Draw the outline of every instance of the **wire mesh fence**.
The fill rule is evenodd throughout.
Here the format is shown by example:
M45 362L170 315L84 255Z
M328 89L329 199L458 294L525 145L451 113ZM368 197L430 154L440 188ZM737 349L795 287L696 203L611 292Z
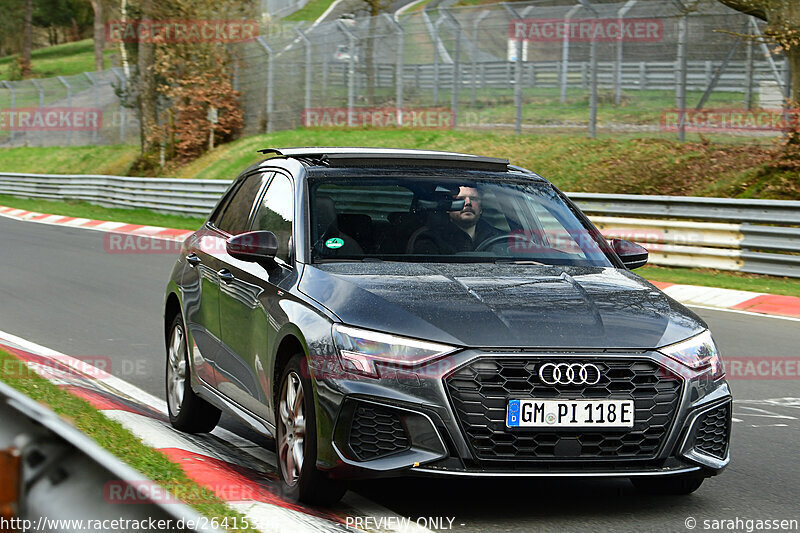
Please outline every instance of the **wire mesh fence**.
M397 16L388 13L372 18L344 18L316 24L265 23L257 40L241 44L240 62L234 70L234 85L242 94L246 134L306 127L364 127L507 129L519 132L586 133L622 132L683 137L689 132L770 137L780 135L791 119L783 108L791 80L786 58L755 38L762 33L763 23L712 0L669 2L646 0L596 4L583 0L572 5L558 0L447 8L435 3ZM0 125L0 145L95 144L131 142L139 136L135 113L122 104L130 84L118 68L105 72L55 79L0 83L0 110L55 108L90 108L102 110L102 126L92 131L31 131L20 123Z

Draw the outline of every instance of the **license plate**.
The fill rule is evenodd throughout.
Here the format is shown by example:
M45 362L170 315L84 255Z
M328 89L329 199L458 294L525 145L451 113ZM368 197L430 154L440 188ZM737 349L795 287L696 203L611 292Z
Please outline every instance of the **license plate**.
M628 428L633 427L634 419L634 400L548 400L526 399L511 399L508 404L506 423L509 428L522 427L573 427L578 428L593 427L616 428Z

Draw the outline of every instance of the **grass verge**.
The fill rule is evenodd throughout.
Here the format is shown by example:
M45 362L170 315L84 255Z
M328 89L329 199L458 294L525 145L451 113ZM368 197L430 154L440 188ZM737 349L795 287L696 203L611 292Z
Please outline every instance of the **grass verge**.
M31 56L31 61L35 77L47 78L58 76L68 76L95 71L94 58L94 46L92 38L48 47L32 51ZM17 61L18 55L13 55L0 58L0 79L4 78L10 64ZM104 50L105 65L107 69L110 65L109 55L115 53L115 49L109 47Z
M333 2L333 0L310 0L303 8L288 16L283 18L284 21L310 21L312 22L317 20L330 6Z
M243 516L231 510L215 494L188 478L179 465L171 462L162 454L146 446L134 435L120 424L107 418L88 403L62 390L29 370L22 361L7 352L0 350L0 366L3 370L2 380L19 391L52 410L78 429L93 439L101 446L129 465L174 494L189 494L197 503L189 504L200 513L212 519L216 518L221 524L226 517L229 524L242 525ZM242 529L230 529L230 531L257 531L251 528Z
M800 297L800 283L797 279L777 277L766 275L753 274L706 269L695 269L675 267L664 267L652 265L648 265L634 271L635 273L651 281L657 281L682 284L714 287L781 295Z
M5 195L0 195L0 205L37 212L100 220L166 227L179 229L196 230L202 225L205 219L199 218L157 213L146 209L107 208L81 201L71 200L63 201L54 201L38 199L28 199Z
M29 147L7 148L0 149L0 172L38 173L49 174L87 174L126 175L139 153L138 145L111 145L105 146L58 147Z

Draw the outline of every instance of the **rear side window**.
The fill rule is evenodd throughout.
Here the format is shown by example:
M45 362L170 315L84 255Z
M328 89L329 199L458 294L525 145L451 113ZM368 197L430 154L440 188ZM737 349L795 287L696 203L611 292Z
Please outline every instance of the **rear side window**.
M232 197L221 213L216 226L221 230L233 235L244 233L248 228L248 223L250 214L257 195L265 178L270 175L254 174L245 178L244 181L234 193Z

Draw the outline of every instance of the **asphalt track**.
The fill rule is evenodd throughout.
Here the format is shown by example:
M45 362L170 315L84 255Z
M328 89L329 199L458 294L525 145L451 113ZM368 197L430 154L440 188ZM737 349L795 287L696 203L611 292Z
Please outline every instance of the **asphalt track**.
M800 380L796 379L737 379L730 381L735 397L732 465L718 477L709 480L691 497L652 497L637 493L627 481L517 479L513 480L451 480L409 479L362 482L353 485L355 491L407 518L439 517L455 531L688 531L687 518L696 519L695 531L757 530L758 523L746 520L800 520L800 445ZM168 253L108 253L105 246L106 233L24 222L0 217L0 329L75 357L109 365L111 373L163 399L163 363L162 310L163 290L175 257ZM800 359L800 322L731 312L695 309L709 323L724 355L731 358L757 358ZM225 419L224 426L271 447L271 439L258 438L231 420ZM711 520L741 520L728 525Z

